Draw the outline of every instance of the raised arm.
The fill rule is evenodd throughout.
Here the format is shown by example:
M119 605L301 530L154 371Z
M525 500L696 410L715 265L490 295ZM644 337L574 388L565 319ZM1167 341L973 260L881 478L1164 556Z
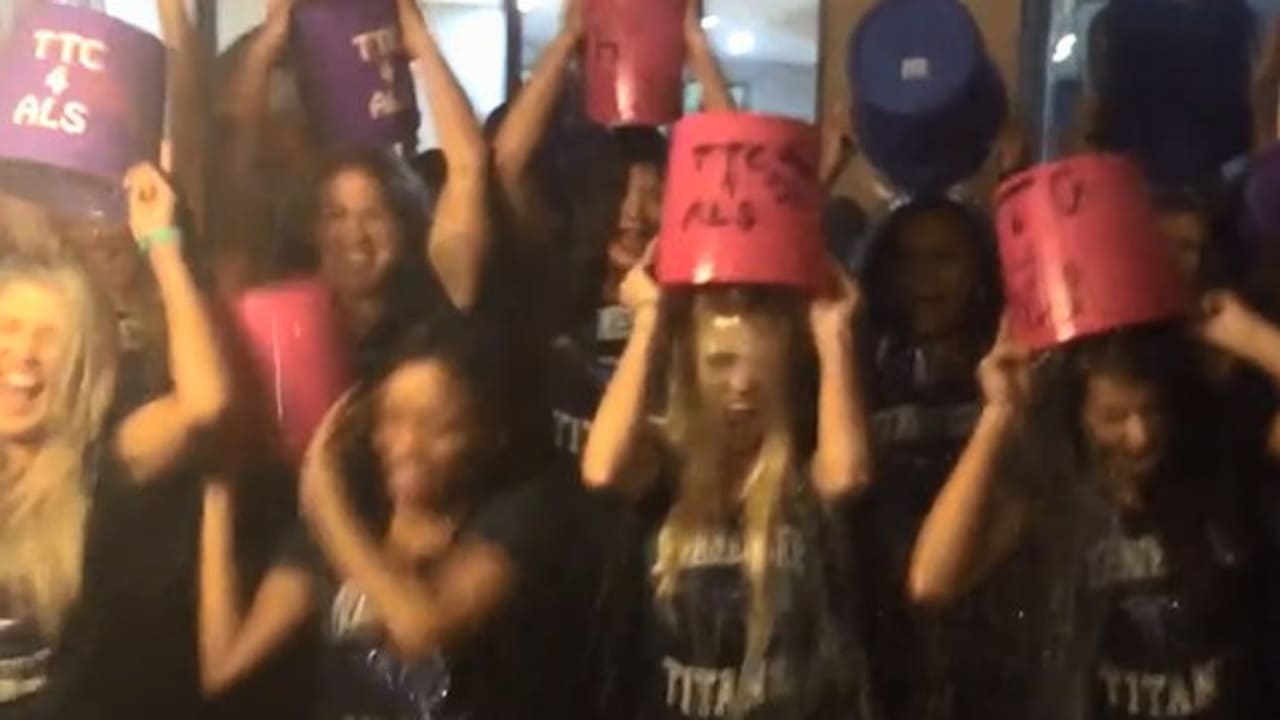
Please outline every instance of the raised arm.
M1280 386L1280 329L1245 304L1234 292L1215 292L1207 295L1202 302L1203 316L1197 330L1202 341L1250 364L1266 375L1274 383ZM1272 419L1267 438L1267 451L1273 458L1280 459L1280 413Z
M648 413L649 379L661 323L661 291L652 278L647 258L629 271L620 288L622 302L633 312L633 326L626 345L595 414L581 460L581 472L583 483L592 488L610 487L637 491L646 487L656 474L656 467L646 461L652 459L647 442L652 440Z
M491 240L488 194L488 147L472 106L427 27L420 10L414 0L398 0L401 26L406 50L416 63L419 78L424 88L447 168L446 177L426 240L426 254L455 306L467 311L477 300Z
M203 693L210 697L219 695L258 668L284 645L304 624L313 608L311 577L304 569L279 564L269 570L255 594L246 615L240 606L240 583L234 543L234 497L232 486L221 478L211 478L204 491L200 554L198 616L200 680Z
M558 101L562 94L569 65L580 47L584 32L583 0L569 0L566 6L562 29L547 47L528 81L510 105L509 111L498 130L493 143L494 163L498 180L506 200L514 210L516 223L541 222L540 214L545 212L535 178L531 177L532 164L538 148L543 141Z
M272 71L281 59L287 47L292 9L297 0L268 0L266 21L252 35L238 65L233 71L223 92L221 112L230 132L226 156L227 168L235 177L252 172L258 152L264 126L267 120Z
M946 483L926 517L916 541L908 573L908 594L914 603L940 607L951 603L972 589L1013 548L1021 537L1026 515L1026 503L998 494L998 463L1020 417L1027 392L1027 354L1002 338L980 365L979 376L987 400L971 438Z
M810 323L819 364L818 442L812 464L812 482L819 497L828 502L835 502L860 493L868 485L870 458L868 423L861 391L858 381L859 375L856 350L854 346L854 321L861 303L861 293L855 283L833 259L830 263L832 282L827 294L813 299L810 309Z
M702 88L702 111L730 111L736 109L736 104L729 89L727 81L709 40L701 24L702 16L702 0L688 0L684 25L683 29L689 69Z
M207 140L209 109L206 102L205 65L204 51L194 27L187 14L185 0L157 0L163 37L168 49L168 85L171 110L169 115L170 133L173 139L175 174L181 194L190 202L194 217L194 229L202 235L207 231L205 205L204 152Z
M170 185L154 165L136 165L126 176L130 229L149 260L165 313L172 390L126 416L114 437L115 449L135 482L147 482L173 469L188 453L195 439L218 422L231 400L230 378L204 298L197 288L183 256L180 231L175 226L176 197Z
M344 412L344 402L331 411L308 452L301 477L301 499L303 512L322 551L338 575L353 583L368 597L390 640L401 654L410 658L424 657L456 639L468 635L495 612L511 593L514 571L507 554L495 546L483 542L461 541L448 550L437 572L428 580L410 568L389 562L365 523L356 515L344 490L344 481L329 458L330 439L335 418Z

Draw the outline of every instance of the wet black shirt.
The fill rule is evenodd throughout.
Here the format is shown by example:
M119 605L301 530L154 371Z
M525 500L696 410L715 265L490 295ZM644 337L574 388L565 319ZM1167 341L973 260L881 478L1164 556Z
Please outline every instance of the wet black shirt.
M792 488L770 543L768 596L775 607L775 619L763 657L748 658L747 640L751 590L744 563L744 545L739 518L727 518L723 523L706 526L680 551L679 567L669 596L662 596L651 572L645 585L644 641L645 681L640 717L646 720L735 717L784 720L864 718L869 709L864 664L847 622L837 609L838 551L832 541L833 519L808 496L806 488ZM666 513L665 502L655 501L643 533L645 567L652 570Z
M336 720L474 720L539 717L582 718L590 699L583 694L585 617L572 611L561 596L570 592L565 570L571 566L575 503L567 487L548 482L531 484L487 501L463 526L459 541L492 544L506 554L516 575L516 590L504 607L470 638L414 663L402 661L388 645L367 598L355 585L334 576L323 556L301 531L283 549L281 562L301 567L312 576L322 641L320 717Z

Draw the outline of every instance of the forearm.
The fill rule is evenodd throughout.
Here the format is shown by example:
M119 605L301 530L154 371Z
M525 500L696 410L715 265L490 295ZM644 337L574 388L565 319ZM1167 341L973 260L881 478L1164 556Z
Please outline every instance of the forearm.
M1006 524L997 516L1002 510L994 500L997 461L1012 432L1014 418L1007 409L987 407L983 412L968 444L927 516L917 537L909 571L909 594L919 604L946 604L971 588L995 559L991 556L998 546L993 540L993 533Z
M249 173L254 165L268 113L268 102L272 72L283 50L267 30L258 29L226 87L223 108L218 108L229 125L228 138L222 138L230 143L225 154L234 177Z
M390 634L401 645L417 654L428 652L438 645L444 630L432 586L407 573L401 572L389 564L367 527L352 510L339 476L317 470L324 475L303 480L312 491L304 502L304 513L323 554L338 575L354 584L367 596Z
M852 329L844 328L828 338L819 338L817 344L819 367L818 441L812 471L812 479L819 496L828 501L839 500L857 494L866 487L870 476L870 455L868 426L864 403L858 381L858 369Z
M702 106L703 111L728 111L735 110L736 106L723 71L705 34L700 32L686 38L687 62L691 72L703 89Z
M474 110L465 92L458 81L431 32L423 26L408 33L407 49L415 63L435 128L441 150L445 157L449 179L461 174L483 175L487 169L488 147Z
M1275 383L1280 384L1280 329L1260 316L1255 315L1252 319L1247 337L1239 349L1240 358L1255 367Z
M191 202L197 230L203 233L206 229L204 162L204 151L208 136L206 120L209 114L206 102L203 49L194 28L187 15L183 0L158 0L162 31L169 52L168 75L169 96L171 100L170 134L173 139L174 174L178 178L181 194Z
M495 166L505 186L525 177L550 124L553 113L564 86L567 69L578 47L577 39L561 33L547 47L528 81L511 104L509 112L498 131L493 144Z
M223 688L226 683L224 669L243 621L240 603L240 591L234 544L234 495L225 483L215 480L207 484L204 491L200 554L198 616L201 686L211 690Z
M173 384L173 395L185 421L192 427L209 427L220 418L230 402L230 382L205 299L198 289L182 255L181 247L177 243L154 246L148 254L164 308L168 338L170 370Z
M582 456L582 479L588 486L603 487L617 485L635 454L647 422L648 380L659 327L658 309L654 307L640 310L636 315L630 337L596 413Z

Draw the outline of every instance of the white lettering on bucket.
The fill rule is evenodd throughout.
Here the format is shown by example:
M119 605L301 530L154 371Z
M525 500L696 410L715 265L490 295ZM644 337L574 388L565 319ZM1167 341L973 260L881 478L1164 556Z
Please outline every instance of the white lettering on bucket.
M105 68L104 58L108 52L106 44L100 40L82 36L69 32L40 29L34 32L36 47L35 53L37 60L49 61L52 53L54 61L64 65L76 65L92 72L103 72Z
M70 135L82 135L87 129L89 109L82 103L74 101L60 104L58 99L53 97L41 99L32 94L22 98L12 115L12 124L17 126L42 128Z
M930 76L930 65L928 57L911 57L903 59L901 66L901 80L927 80Z

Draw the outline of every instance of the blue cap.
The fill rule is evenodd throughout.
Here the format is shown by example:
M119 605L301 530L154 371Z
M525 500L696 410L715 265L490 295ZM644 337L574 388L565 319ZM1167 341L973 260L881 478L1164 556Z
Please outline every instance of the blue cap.
M1007 112L1007 99L1002 80L986 53L980 30L966 8L957 0L882 0L864 16L849 41L847 70L855 105L853 113L862 146L871 163L901 189L914 193L940 191L973 175L984 162Z

